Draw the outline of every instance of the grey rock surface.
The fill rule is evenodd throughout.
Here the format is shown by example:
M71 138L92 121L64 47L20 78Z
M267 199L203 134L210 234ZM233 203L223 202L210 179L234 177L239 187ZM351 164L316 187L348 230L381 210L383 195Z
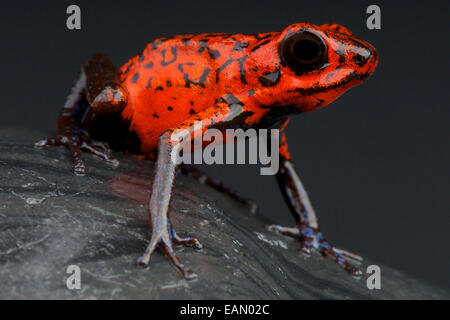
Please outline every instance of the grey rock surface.
M264 230L265 222L257 215L251 215L247 208L224 195L181 174L176 178L171 211L172 221L178 233L198 237L205 249L198 251L188 248L176 247L177 255L200 276L196 281L185 281L159 250L154 254L149 268L143 269L136 266L136 259L144 250L151 234L146 206L152 169L151 163L120 154L114 155L122 162L118 168L113 168L89 154L84 154L89 174L84 177L74 177L68 151L63 147L34 148L32 143L49 134L19 129L0 129L0 299L425 299L449 299L449 293L412 278L382 264L381 290L369 290L366 285L367 275L360 279L354 279L334 263L316 254L306 257L298 251L299 245L295 240ZM69 290L66 285L67 276L66 270L69 265L79 265L81 272L81 290ZM363 271L373 262L365 260L361 266Z

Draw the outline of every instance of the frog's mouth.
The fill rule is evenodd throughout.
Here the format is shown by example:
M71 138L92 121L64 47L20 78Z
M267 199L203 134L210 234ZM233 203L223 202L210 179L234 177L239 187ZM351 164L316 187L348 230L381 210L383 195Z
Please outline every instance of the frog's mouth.
M354 86L362 82L370 76L371 72L362 73L353 72L347 76L343 79L330 85L321 86L317 86L309 88L296 88L288 91L291 92L296 92L307 95L308 94L312 94L326 92L334 89Z

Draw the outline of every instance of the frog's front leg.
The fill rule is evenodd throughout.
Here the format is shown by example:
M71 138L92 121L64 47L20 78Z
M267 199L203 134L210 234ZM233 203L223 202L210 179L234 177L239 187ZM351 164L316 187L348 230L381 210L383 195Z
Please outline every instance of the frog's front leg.
M58 117L57 126L57 137L38 141L35 145L39 147L47 145L64 145L70 150L74 165L74 172L78 175L84 175L86 172L84 161L81 157L81 149L86 150L101 158L115 166L118 165L118 161L111 157L111 151L108 145L102 142L92 140L89 136L88 131L90 125L95 122L95 117L99 115L115 112L121 112L126 103L127 96L125 92L118 83L115 82L115 69L110 60L105 56L100 54L96 54L83 64L78 80L75 83L67 100Z
M286 137L283 132L280 145L280 168L276 176L278 182L284 197L297 223L297 227L284 227L276 225L269 225L267 229L300 239L302 252L310 253L311 248L319 250L323 255L331 258L346 269L350 273L355 276L361 276L362 274L360 270L348 262L345 258L350 258L356 260L361 260L362 258L354 254L333 247L324 237L320 229L317 217L307 193L290 159L290 155L288 151Z
M173 185L178 164L179 154L180 148L187 143L191 143L191 139L194 135L203 134L205 130L216 124L227 121L231 121L235 117L241 113L241 106L234 107L223 103L220 103L212 107L188 120L177 127L169 130L160 136L158 140L158 152L152 184L152 189L148 208L152 226L152 236L144 254L138 260L138 264L142 266L147 266L150 262L151 256L158 245L163 249L165 253L172 263L183 275L187 279L192 279L198 277L195 273L180 261L174 252L173 245L184 245L196 248L202 248L202 246L196 238L182 238L177 235L171 222L169 216L169 206L171 199Z
M149 264L151 255L158 244L160 245L173 264L181 271L185 278L190 279L195 278L196 274L184 265L176 255L173 249L173 244L181 244L190 245L196 248L203 248L198 240L194 238L190 238L182 240L176 233L169 219L169 206L175 175L176 168L177 164L172 160L172 152L177 146L171 138L171 133L165 133L159 138L158 145L158 156L155 168L155 172L152 183L152 190L149 203L149 209L152 227L152 236L149 244L143 256L138 259L138 264L144 266Z

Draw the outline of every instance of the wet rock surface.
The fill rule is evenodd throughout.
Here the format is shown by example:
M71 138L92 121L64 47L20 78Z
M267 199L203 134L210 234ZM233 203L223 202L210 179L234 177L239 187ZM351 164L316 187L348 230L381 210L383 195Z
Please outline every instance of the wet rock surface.
M185 281L159 249L154 255L149 268L138 268L135 261L145 248L151 233L146 207L152 170L151 163L120 154L114 155L122 162L118 168L113 168L89 154L85 154L88 176L74 177L68 151L63 147L34 148L32 143L50 134L20 129L0 129L0 299L253 299L449 299L448 293L382 265L381 290L368 290L366 284L367 275L357 281L331 261L316 254L306 257L298 251L299 245L295 240L265 231L265 223L258 215L251 215L247 208L224 195L181 174L176 179L171 210L172 221L179 234L197 237L205 247L200 251L180 247L176 248L177 256L200 275L197 281ZM69 276L66 272L68 265L78 265L81 271L81 290L69 290L65 284ZM362 270L374 263L366 258L361 266Z

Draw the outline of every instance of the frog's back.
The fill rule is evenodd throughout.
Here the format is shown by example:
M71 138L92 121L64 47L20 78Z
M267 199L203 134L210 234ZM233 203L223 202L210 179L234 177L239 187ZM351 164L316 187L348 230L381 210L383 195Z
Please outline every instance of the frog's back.
M244 56L248 47L251 47L261 39L256 35L205 34L176 36L172 38L161 38L149 43L141 54L131 59L118 70L118 77L122 85L129 92L129 103L122 116L131 120L131 129L137 133L142 143L141 148L143 152L150 153L156 148L158 137L168 129L177 126L192 116L214 105L215 101L225 93L230 85L230 81L222 81L223 77L235 77L239 83L242 79L242 66L239 62L239 57ZM221 73L224 68L228 69Z

